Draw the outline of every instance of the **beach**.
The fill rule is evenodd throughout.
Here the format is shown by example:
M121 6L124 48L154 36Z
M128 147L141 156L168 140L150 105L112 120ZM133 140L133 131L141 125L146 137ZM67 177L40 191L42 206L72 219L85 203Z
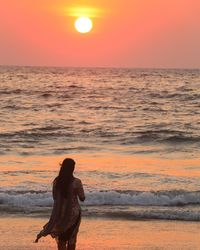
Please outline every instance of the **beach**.
M199 250L200 240L199 234L200 228L199 223L195 222L168 221L142 220L144 221L113 220L106 218L97 219L93 218L83 218L77 242L77 250L131 250L135 249L146 250L153 250L157 249L168 250ZM34 238L40 228L46 221L46 219L37 217L17 216L11 216L9 217L1 217L0 220L1 227L0 232L0 248L3 250L51 250L56 249L56 242L49 236L40 240L39 243L33 243Z
M7 250L22 249L55 249L55 243L48 237L33 245L34 238L48 219L53 206L52 189L52 182L57 175L62 161L68 156L76 161L75 176L81 179L85 190L86 198L85 202L81 203L83 218L80 230L77 249L105 249L131 250L136 249L188 249L192 250L199 249L200 193L200 166L199 149L200 143L199 102L199 70L129 69L79 68L6 67L0 67L0 110L1 114L0 133L0 180L1 184L0 191L1 232L0 249Z

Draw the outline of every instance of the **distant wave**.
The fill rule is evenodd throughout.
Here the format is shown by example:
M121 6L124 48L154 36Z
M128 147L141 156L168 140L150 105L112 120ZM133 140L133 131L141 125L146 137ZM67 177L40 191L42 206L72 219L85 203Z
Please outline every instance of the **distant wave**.
M156 130L132 132L132 133L129 138L125 139L123 144L127 144L128 145L138 143L143 143L150 142L155 143L153 142L160 143L168 143L173 144L180 143L184 144L185 143L198 143L200 142L200 138L198 135L194 135L186 132L181 131L169 130L164 130L160 129L162 130Z
M73 138L78 136L82 138L87 134L91 138L102 138L103 141L107 137L109 142L113 138L114 142L119 144L128 145L140 143L150 142L155 143L153 142L162 143L196 143L200 142L200 136L193 134L181 131L171 130L156 130L136 131L130 132L124 131L124 133L116 130L111 131L107 129L101 128L83 128L81 127L75 131L73 129L71 126L55 126L51 125L53 126L35 127L31 129L21 130L17 131L0 133L0 138L8 138L13 139L19 137L19 140L25 138L31 138L38 137L36 138L45 137L51 138L56 136L57 138L65 136ZM79 122L80 126L85 125L92 124L82 121L81 123Z
M200 137L198 136L199 137L189 136L185 136L181 135L177 136L176 135L174 136L169 136L169 137L162 140L163 142L180 143L196 143L200 142Z

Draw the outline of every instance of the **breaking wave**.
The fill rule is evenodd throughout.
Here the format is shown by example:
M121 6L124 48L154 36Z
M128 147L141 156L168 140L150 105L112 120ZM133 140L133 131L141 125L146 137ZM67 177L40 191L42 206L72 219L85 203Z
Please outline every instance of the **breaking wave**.
M130 190L125 191L117 190L108 191L88 192L86 195L87 198L84 204L82 204L84 214L90 216L105 216L118 218L137 219L167 219L190 220L200 220L200 191L190 192L182 190L163 191L151 192L134 191ZM12 191L0 192L0 210L6 213L26 213L30 214L43 212L45 214L50 212L53 202L51 192L45 191L38 191L31 190L27 191Z

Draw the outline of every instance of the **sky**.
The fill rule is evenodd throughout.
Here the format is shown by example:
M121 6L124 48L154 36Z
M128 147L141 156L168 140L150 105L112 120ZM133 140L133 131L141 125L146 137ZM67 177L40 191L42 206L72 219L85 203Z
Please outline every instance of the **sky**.
M200 0L194 0L82 0L0 0L0 65L47 66L98 67L176 68L200 68ZM74 23L77 17L83 13L87 15L93 20L93 27L92 31L86 34L80 34L74 28Z

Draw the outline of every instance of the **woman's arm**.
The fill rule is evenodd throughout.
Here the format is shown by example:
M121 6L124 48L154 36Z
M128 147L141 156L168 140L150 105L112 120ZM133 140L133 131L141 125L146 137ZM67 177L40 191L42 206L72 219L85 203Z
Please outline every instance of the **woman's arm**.
M83 187L81 180L79 180L77 190L77 194L79 198L79 200L83 202L85 199L85 195Z

